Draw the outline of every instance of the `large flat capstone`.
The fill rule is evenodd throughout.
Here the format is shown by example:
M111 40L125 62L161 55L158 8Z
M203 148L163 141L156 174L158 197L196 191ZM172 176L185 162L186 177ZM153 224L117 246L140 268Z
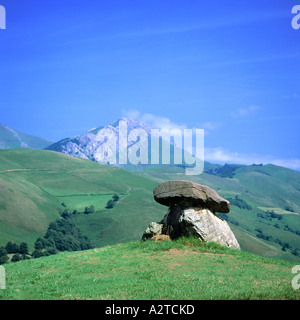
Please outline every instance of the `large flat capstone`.
M207 208L213 212L228 213L230 210L230 202L223 198L214 190L207 186L202 185L195 183L191 181L181 180L170 180L172 181L167 181L160 184L155 188L153 192L155 201L163 205L169 206L175 205L179 205L183 208L194 207Z

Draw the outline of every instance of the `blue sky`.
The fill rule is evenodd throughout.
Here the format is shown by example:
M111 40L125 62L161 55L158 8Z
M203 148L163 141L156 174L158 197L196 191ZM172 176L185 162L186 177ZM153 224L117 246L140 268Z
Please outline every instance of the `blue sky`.
M294 30L291 25L293 6L300 3L295 0L208 1L192 0L108 0L65 1L51 0L0 0L0 4L6 8L6 30L0 30L0 122L22 132L46 138L55 141L82 133L91 128L111 123L123 116L133 116L156 127L205 128L205 159L213 162L246 163L273 163L300 170L300 29Z

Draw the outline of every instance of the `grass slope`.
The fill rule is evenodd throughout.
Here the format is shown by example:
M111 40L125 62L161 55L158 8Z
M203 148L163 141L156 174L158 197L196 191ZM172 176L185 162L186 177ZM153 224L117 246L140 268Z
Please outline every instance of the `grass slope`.
M22 148L26 145L28 148L33 149L43 149L51 144L52 142L48 140L38 137L29 135L12 129L2 124L0 124L0 148L6 149L17 148Z
M135 299L151 300L158 299L190 299L194 300L209 299L300 299L300 291L294 290L290 284L294 275L290 272L294 264L286 261L265 258L255 255L226 248L213 244L205 244L193 239L180 239L173 242L169 241L157 242L151 241L143 242L137 241L85 251L61 254L32 260L28 260L6 265L6 290L0 290L0 299L13 300L39 300L43 299L56 300L114 299L118 300Z
M233 168L233 178L204 173L199 176L183 176L180 168L157 168L137 173L133 173L120 169L102 165L86 160L51 151L17 149L13 150L0 150L0 247L11 241L19 243L23 241L28 242L31 251L34 241L44 234L50 222L59 218L59 211L66 209L60 204L64 203L71 211L75 209L82 212L86 206L94 205L96 212L88 215L80 213L73 216L73 220L97 247L140 239L143 232L151 221L160 221L168 209L156 203L153 199L153 189L160 182L173 179L187 179L212 187L224 198L234 198L236 195L252 207L251 211L231 205L231 211L228 215L230 225L233 230L242 249L268 257L278 257L299 262L299 258L292 254L290 250L283 251L281 245L274 240L279 239L284 243L289 243L293 249L300 248L300 236L293 231L300 231L300 173L295 171L271 165L263 166L242 166ZM106 202L116 193L121 197L113 209L105 209ZM268 208L281 213L281 220L264 216ZM272 241L257 237L259 229L264 236L272 237ZM221 170L221 167L208 164L211 170ZM293 209L290 213L286 208Z
M64 202L70 210L84 211L85 206L94 205L96 210L94 214L86 215L82 213L72 217L78 226L87 234L94 243L98 246L139 239L151 219L162 219L165 209L153 201L152 189L157 185L154 181L120 169L102 165L87 160L71 157L63 154L50 151L16 149L14 150L0 150L0 245L4 245L11 240L19 243L23 241L27 242L32 250L35 239L44 235L49 223L59 218L59 211L66 209L60 204ZM116 193L121 197L113 209L105 209L106 202Z

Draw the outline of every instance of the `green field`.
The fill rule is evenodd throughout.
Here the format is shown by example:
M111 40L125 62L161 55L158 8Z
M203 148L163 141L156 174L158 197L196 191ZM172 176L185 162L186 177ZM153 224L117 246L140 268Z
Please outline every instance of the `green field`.
M98 299L123 300L132 299L151 300L185 300L256 299L263 300L278 299L283 300L300 299L300 292L292 288L291 281L294 276L291 272L293 263L267 258L218 246L214 244L205 244L193 239L180 239L174 242L168 241L159 242L149 241L143 242L137 241L85 251L67 253L31 260L23 261L5 265L7 278L6 283L6 290L0 290L0 299L11 300L94 300Z
M298 215L300 214L296 212L292 212L282 209L283 208L264 207L257 207L260 209L264 211L273 211L278 214L291 214Z
M85 207L89 207L90 205L94 206L96 211L98 211L104 209L108 201L112 198L113 194L111 193L105 193L101 194L88 194L68 195L56 197L59 199L69 208L75 209L80 212L84 212Z

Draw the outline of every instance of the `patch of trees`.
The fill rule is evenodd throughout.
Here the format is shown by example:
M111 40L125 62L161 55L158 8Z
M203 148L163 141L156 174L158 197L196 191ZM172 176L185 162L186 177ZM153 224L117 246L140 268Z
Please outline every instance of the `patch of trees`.
M240 196L236 195L235 198L227 198L227 199L231 204L232 205L239 207L241 209L252 210L251 204L250 206L245 200L244 200L238 197Z
M113 208L114 207L116 202L119 200L119 196L117 194L113 194L115 195L111 198L113 199L108 200L107 205L106 203L106 208L109 209Z
M29 259L30 257L28 251L28 247L27 243L23 242L19 245L13 242L9 241L6 245L5 247L0 247L0 265L3 264L10 262L8 261L15 262L22 260ZM11 255L11 258L9 258L9 255Z
M270 221L272 221L272 219L275 219L282 220L282 215L278 214L276 214L273 210L269 211L269 210L261 213L258 213L257 216L263 219Z
M84 214L88 214L93 213L95 212L95 208L94 205L89 206L91 207L85 207Z
M90 241L87 236L83 235L80 229L76 227L72 219L68 218L67 219L63 218L55 221L56 222L51 222L45 235L43 238L38 238L35 243L35 249L32 254L34 258L42 256L46 256L50 255L55 254L59 251L74 251L85 250L90 249L94 247Z
M91 242L74 223L69 209L65 209L61 214L61 218L49 224L47 231L44 237L39 237L34 244L34 251L29 255L27 243L23 242L19 245L13 242L9 241L5 247L0 247L0 264L4 264L10 262L14 262L26 259L35 258L52 255L64 251L75 251L92 249L94 246ZM9 255L13 255L10 260Z
M287 242L283 242L279 239L277 238L276 237L275 242L281 245L281 250L285 252L288 250L290 250L291 253L296 256L300 257L300 252L298 248L294 248Z
M9 260L8 254L5 248L4 247L0 247L0 265L7 263Z
M8 254L9 252L9 254L13 253L28 254L28 247L27 243L23 242L22 242L19 247L17 244L10 241L9 241L6 246L5 248Z
M286 224L284 227L284 230L295 234L299 236L300 236L300 230L295 230L291 228Z
M233 178L235 174L235 171L241 167L242 167L241 165L227 164L219 168L211 169L210 169L206 171L209 175L210 174L222 177L223 178Z
M262 229L258 228L254 230L257 232L256 236L261 239L274 242L280 245L281 246L281 250L285 252L289 249L291 253L296 256L300 256L300 252L298 248L293 248L291 244L287 242L284 242L278 238L274 239L271 235L267 235L263 233Z
M67 218L72 216L72 214L77 214L81 213L76 209L75 209L72 211L66 207L65 203L60 204L65 207L64 211L61 211L60 209L60 214L63 218ZM87 205L82 213L86 214L94 213L95 212L95 208L94 205L92 205L89 206L89 208Z
M254 230L258 232L257 233L256 236L261 239L269 241L273 241L274 240L272 236L270 235L265 235L261 229L259 228L258 228Z
M288 206L287 207L286 205L285 210L290 212L294 212L294 209L292 207Z

